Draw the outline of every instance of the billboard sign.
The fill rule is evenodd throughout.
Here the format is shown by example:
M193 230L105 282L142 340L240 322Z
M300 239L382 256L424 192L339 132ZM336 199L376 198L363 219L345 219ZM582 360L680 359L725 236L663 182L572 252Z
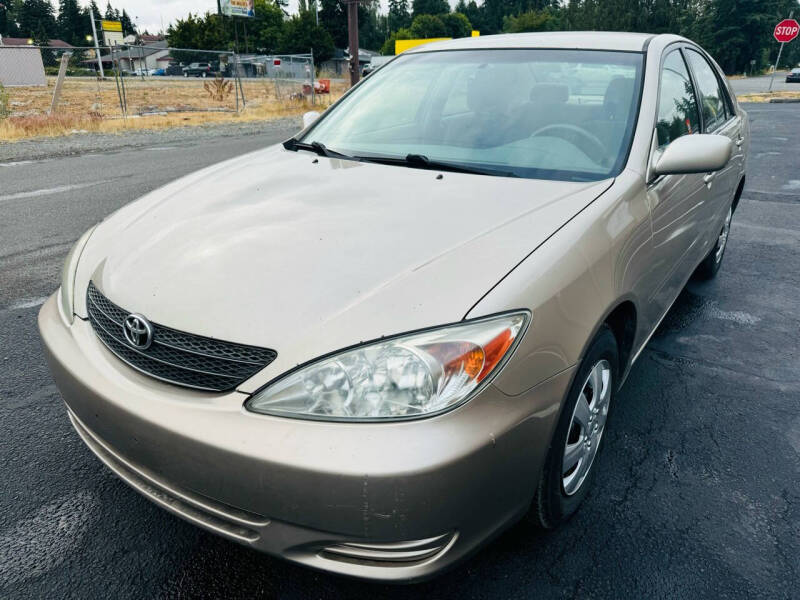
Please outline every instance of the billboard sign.
M123 44L124 40L123 39L122 25L120 21L101 20L101 28L103 35L105 46L111 46Z
M228 16L251 17L255 17L254 6L254 0L220 0L220 9L222 14Z

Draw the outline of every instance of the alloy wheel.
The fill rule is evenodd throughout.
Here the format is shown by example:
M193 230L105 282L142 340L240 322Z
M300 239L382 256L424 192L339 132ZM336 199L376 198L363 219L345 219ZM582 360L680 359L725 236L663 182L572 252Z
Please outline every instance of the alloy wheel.
M611 396L612 382L612 372L610 363L606 360L601 360L594 365L585 381L574 409L564 450L561 470L563 492L569 496L577 492L587 477L598 449L604 430Z

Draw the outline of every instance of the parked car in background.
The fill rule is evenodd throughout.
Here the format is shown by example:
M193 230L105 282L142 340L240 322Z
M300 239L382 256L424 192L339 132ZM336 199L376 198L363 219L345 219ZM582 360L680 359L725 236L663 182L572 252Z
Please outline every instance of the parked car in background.
M183 75L183 69L184 69L183 65L176 63L171 63L166 67L165 71L165 75L170 76L178 76Z
M362 70L362 76L365 77L376 70L384 65L394 58L394 56L375 56L370 59L370 62L365 65Z
M148 75L153 76L164 76L165 74L165 69L163 68L156 68L148 70Z
M184 77L188 77L192 76L197 77L202 77L204 78L212 75L212 66L208 63L201 63L195 62L183 68L183 73Z
M544 529L556 528L576 512L590 489L617 392L650 338L692 275L710 279L720 270L743 185L751 129L719 65L697 44L675 35L582 32L502 35L437 42L405 51L324 112L304 115L305 130L285 142L194 173L119 209L82 236L66 258L60 289L44 303L38 318L46 356L74 427L91 450L127 483L168 511L231 540L314 568L370 579L404 581L426 578L459 561L524 515ZM581 540L601 552L605 539ZM594 510L615 504L607 497ZM577 72L584 82L571 90Z
M787 75L785 81L787 83L800 83L800 68L793 68Z

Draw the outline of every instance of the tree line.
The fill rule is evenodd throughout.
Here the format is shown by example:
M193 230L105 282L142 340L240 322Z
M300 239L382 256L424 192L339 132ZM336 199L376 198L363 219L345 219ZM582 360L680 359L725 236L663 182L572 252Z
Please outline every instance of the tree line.
M522 32L572 30L632 31L679 34L698 42L711 53L729 74L759 72L775 61L778 47L772 36L774 25L793 10L800 17L800 2L796 0L482 0L459 0L453 8L447 0L388 0L388 12L380 13L377 1L359 6L359 35L361 47L393 55L395 40L401 39L469 36L474 29L482 35ZM239 40L240 49L246 44L248 51L271 53L307 52L312 48L320 62L332 56L334 48L347 48L347 20L345 10L339 0L300 0L298 15L287 15L285 0L255 0L256 18L248 20L247 41ZM231 20L207 13L203 16L190 16L173 24L168 33L171 45L212 49L232 49L234 44ZM799 40L785 47L782 66L796 65L800 59Z
M19 37L32 39L36 45L47 45L50 39L60 39L74 46L94 45L89 38L92 34L90 14L94 14L96 18L122 22L123 35L138 34L135 25L126 11L117 9L107 2L104 12L100 10L95 0L91 0L86 6L82 7L77 0L59 0L57 11L51 0L0 0L0 35L10 37Z
M460 0L453 6L446 0L388 0L388 11L381 12L379 3L374 0L359 6L359 35L361 47L393 55L396 39L469 36L474 29L484 35L512 32L574 30L635 31L658 33L676 33L697 41L711 53L728 73L758 72L774 62L778 47L771 34L775 24L793 10L800 17L800 2L796 0L481 0ZM235 20L212 13L192 14L173 23L167 31L170 46L211 50L234 50L266 54L314 52L317 63L334 56L335 48L347 48L347 14L340 0L300 0L297 14L288 14L287 0L255 0L255 18ZM122 21L124 32L136 34L136 29L127 13L113 8L109 2L102 14L93 0L82 8L77 0L59 0L57 12L49 0L0 0L0 35L32 37L38 43L57 37L74 45L86 45L86 36L91 34L89 9L105 18ZM786 46L782 60L784 66L797 64L800 59L800 39Z

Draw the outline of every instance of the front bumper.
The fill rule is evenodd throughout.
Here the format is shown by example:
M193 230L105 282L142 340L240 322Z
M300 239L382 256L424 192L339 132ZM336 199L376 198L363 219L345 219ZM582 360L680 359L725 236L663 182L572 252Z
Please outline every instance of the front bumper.
M130 369L103 346L87 322L77 319L71 327L62 320L54 295L44 304L38 319L47 359L77 432L100 459L130 485L173 513L214 532L260 550L327 571L379 580L415 580L429 576L465 556L527 511L548 446L560 403L569 385L573 370L564 371L521 396L508 397L492 386L471 401L448 414L416 421L378 424L305 421L252 414L242 408L247 395L236 392L213 394L188 390L160 382Z

